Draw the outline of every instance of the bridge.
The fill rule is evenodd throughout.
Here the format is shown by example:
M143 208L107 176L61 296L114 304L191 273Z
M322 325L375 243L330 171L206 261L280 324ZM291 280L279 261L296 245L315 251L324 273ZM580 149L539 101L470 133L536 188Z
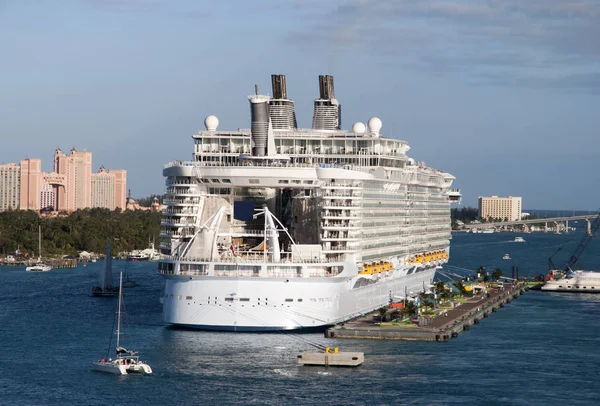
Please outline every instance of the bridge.
M598 215L595 213L592 214L575 216L546 218L530 219L525 219L513 221L491 222L472 224L465 224L464 228L470 231L481 229L495 229L512 227L513 228L521 228L526 232L530 232L530 225L544 224L544 231L547 232L554 228L558 232L563 231L567 233L569 232L569 221L585 220L587 224L587 232L589 236L591 233L591 224L590 220ZM549 228L548 224L552 225Z

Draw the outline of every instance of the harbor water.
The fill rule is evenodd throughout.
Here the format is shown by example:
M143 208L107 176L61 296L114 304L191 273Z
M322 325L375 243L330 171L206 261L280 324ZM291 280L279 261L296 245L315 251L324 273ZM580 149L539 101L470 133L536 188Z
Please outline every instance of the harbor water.
M0 341L3 351L0 361L0 405L116 405L136 403L146 405L313 404L375 405L404 404L462 405L468 403L498 405L574 405L597 404L600 388L600 295L528 292L455 339L443 343L365 340L334 340L324 338L322 334L250 334L207 332L175 329L163 324L159 299L164 283L156 271L156 263L128 263L129 276L141 286L125 289L122 345L140 352L141 358L152 366L155 374L147 376L115 376L91 371L91 362L107 356L116 307L116 298L92 298L90 293L98 278L99 261L84 268L60 269L45 273L26 273L24 267L0 267ZM512 265L518 266L520 276L546 273L548 256L565 244L553 261L558 265L564 263L583 235L581 230L568 235L495 233L491 234L454 234L451 246L451 265L472 274L480 265L492 270L499 267L509 277ZM302 351L313 350L311 342L351 351L364 351L366 362L357 368L298 367L296 356ZM593 238L580 262L589 269L600 269L600 242ZM116 281L126 262L112 261ZM526 243L513 242L515 236L524 236ZM512 259L501 259L507 252Z

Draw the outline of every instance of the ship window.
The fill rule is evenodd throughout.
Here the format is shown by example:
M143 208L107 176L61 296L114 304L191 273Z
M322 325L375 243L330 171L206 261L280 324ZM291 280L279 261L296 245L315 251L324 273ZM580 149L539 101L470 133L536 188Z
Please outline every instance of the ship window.
M562 285L559 285L559 288L562 288Z
M247 302L251 300L248 298L240 298L239 301L242 302Z
M314 182L311 180L307 180L303 181L305 184L311 184Z
M258 179L250 179L248 180L249 184L258 184L260 183Z
M222 179L222 182L225 183L231 183L231 180L229 179Z
M301 180L292 180L292 183L296 184L300 184L301 182Z
M278 182L278 183L283 184L288 184L289 182L288 180L284 179L280 179Z
M287 298L286 297L285 302L293 302L293 298Z
M585 286L582 288L586 289L588 287Z
M186 296L186 300L192 300L192 296Z
M234 301L233 300L233 298L232 297L229 297L225 298L225 301L230 302Z
M211 182L214 183L220 183L220 180L218 179L211 179Z
M302 302L303 300L304 299L300 298L296 300L299 302Z

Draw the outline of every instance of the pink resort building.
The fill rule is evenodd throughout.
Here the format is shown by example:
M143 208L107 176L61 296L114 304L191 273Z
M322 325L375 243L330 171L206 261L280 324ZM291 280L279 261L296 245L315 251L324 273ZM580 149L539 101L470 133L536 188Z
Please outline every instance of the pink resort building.
M41 159L24 159L18 164L12 163L0 165L0 211L12 209L56 211L65 211L70 212L85 208L101 207L113 210L117 208L126 209L126 170L119 169L109 170L101 167L98 173L92 173L92 152L78 151L73 148L67 156L59 148L55 151L53 161L53 172L47 173L41 172Z

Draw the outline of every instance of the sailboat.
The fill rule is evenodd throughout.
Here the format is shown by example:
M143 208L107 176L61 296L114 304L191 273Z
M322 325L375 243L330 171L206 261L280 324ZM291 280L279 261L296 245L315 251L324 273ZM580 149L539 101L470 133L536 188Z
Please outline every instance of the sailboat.
M39 245L38 252L39 254L37 262L35 265L27 267L25 271L32 272L46 272L52 270L52 266L51 266L42 262L42 245L41 228L41 224L39 227Z
M126 375L129 373L135 373L152 374L152 369L148 364L140 360L139 357L135 351L128 350L120 346L121 321L122 293L123 273L121 272L120 277L119 292L119 297L117 309L117 323L116 336L115 359L109 358L102 358L94 362L91 368L96 371L104 372L121 375Z
M139 286L139 284L134 280L129 278L128 273L128 263L126 263L124 272L125 274L125 279L122 284L123 288L126 288Z
M92 289L92 296L99 297L115 297L118 295L119 289L113 285L112 270L112 261L110 241L107 239L107 251L105 260L103 265L100 270L99 275L99 280L100 284Z

